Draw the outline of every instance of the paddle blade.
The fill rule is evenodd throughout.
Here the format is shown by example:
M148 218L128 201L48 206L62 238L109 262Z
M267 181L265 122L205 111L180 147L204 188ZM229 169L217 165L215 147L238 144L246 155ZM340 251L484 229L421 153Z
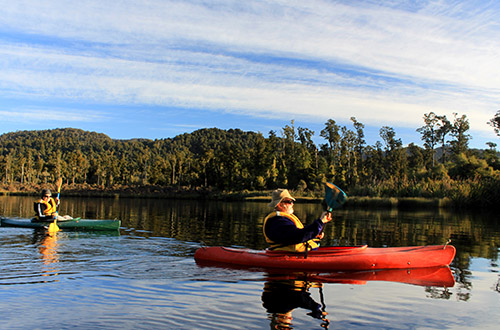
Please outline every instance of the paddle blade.
M324 203L326 206L326 210L330 212L334 209L335 209L343 205L347 199L347 196L342 190L332 183L326 182L325 185L325 194Z
M48 231L50 235L51 233L51 235L58 232L60 230L58 226L57 225L57 220L53 220L55 221L53 222L49 225Z

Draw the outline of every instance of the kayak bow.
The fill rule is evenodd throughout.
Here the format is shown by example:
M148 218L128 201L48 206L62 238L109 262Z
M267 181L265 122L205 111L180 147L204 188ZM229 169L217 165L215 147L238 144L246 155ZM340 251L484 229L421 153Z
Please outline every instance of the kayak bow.
M401 269L448 266L452 261L456 252L455 247L450 245L432 246L393 247L385 248L370 248L365 245L354 247L325 247L310 251L306 254L278 251L242 249L226 247L202 247L197 250L194 257L197 262L209 261L217 263L269 269L285 269L327 271L370 270L379 269Z

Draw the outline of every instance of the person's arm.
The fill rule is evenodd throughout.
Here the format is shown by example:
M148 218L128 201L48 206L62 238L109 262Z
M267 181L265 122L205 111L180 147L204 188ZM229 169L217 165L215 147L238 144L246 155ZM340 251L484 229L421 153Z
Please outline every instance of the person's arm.
M36 212L39 219L44 219L49 218L52 216L48 214L46 214L46 210L48 209L47 205L46 205L43 203L36 203Z
M321 214L320 219L321 220L323 224L325 224L331 221L332 219L331 213L326 211ZM325 235L323 231L321 229L321 231L316 238L322 240Z
M43 217L44 215L43 213L46 208L46 206L41 203L37 203L39 202L35 203L35 212L36 212L38 217Z

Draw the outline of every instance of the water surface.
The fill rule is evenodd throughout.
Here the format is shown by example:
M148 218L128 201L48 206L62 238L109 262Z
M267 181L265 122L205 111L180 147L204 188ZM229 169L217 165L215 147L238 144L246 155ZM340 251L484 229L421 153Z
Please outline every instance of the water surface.
M257 271L198 266L193 259L194 251L202 245L218 245L262 248L266 246L262 236L262 219L268 211L265 203L237 203L180 201L153 199L76 199L66 198L61 205L61 213L85 218L106 219L122 219L122 229L118 232L82 232L62 231L52 238L43 231L17 228L0 228L0 307L2 311L1 329L251 329L268 329L277 318L279 309L288 307L298 296L311 305L313 301L326 311L330 329L497 329L499 323L500 297L498 256L500 237L498 215L428 210L414 211L376 210L344 210L336 212L334 222L327 226L325 245L349 245L392 246L442 244L450 237L457 248L457 255L450 269L456 282L452 287L412 285L403 283L379 281L332 283L304 275L292 277ZM26 197L4 197L0 198L0 216L30 218L33 199ZM307 307L296 307L289 316L295 329L321 329L327 322L316 317ZM321 213L317 203L296 206L298 216L308 223Z

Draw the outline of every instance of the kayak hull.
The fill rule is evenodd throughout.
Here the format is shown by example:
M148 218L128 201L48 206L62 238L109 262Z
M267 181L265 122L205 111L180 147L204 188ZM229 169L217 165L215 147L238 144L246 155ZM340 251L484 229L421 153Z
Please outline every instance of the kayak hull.
M57 225L60 229L75 230L118 230L121 224L121 220L102 220L84 219L77 218L69 220L58 220ZM2 227L10 227L33 228L35 229L40 228L47 228L51 222L44 222L32 221L29 219L13 219L1 218L0 221Z
M215 246L217 247L202 247L197 250L194 257L197 262L210 262L268 269L283 269L325 271L347 271L389 269L403 269L447 266L453 261L456 251L452 245L373 248L365 246L352 247L325 247L306 253L295 253L276 251L243 249Z

